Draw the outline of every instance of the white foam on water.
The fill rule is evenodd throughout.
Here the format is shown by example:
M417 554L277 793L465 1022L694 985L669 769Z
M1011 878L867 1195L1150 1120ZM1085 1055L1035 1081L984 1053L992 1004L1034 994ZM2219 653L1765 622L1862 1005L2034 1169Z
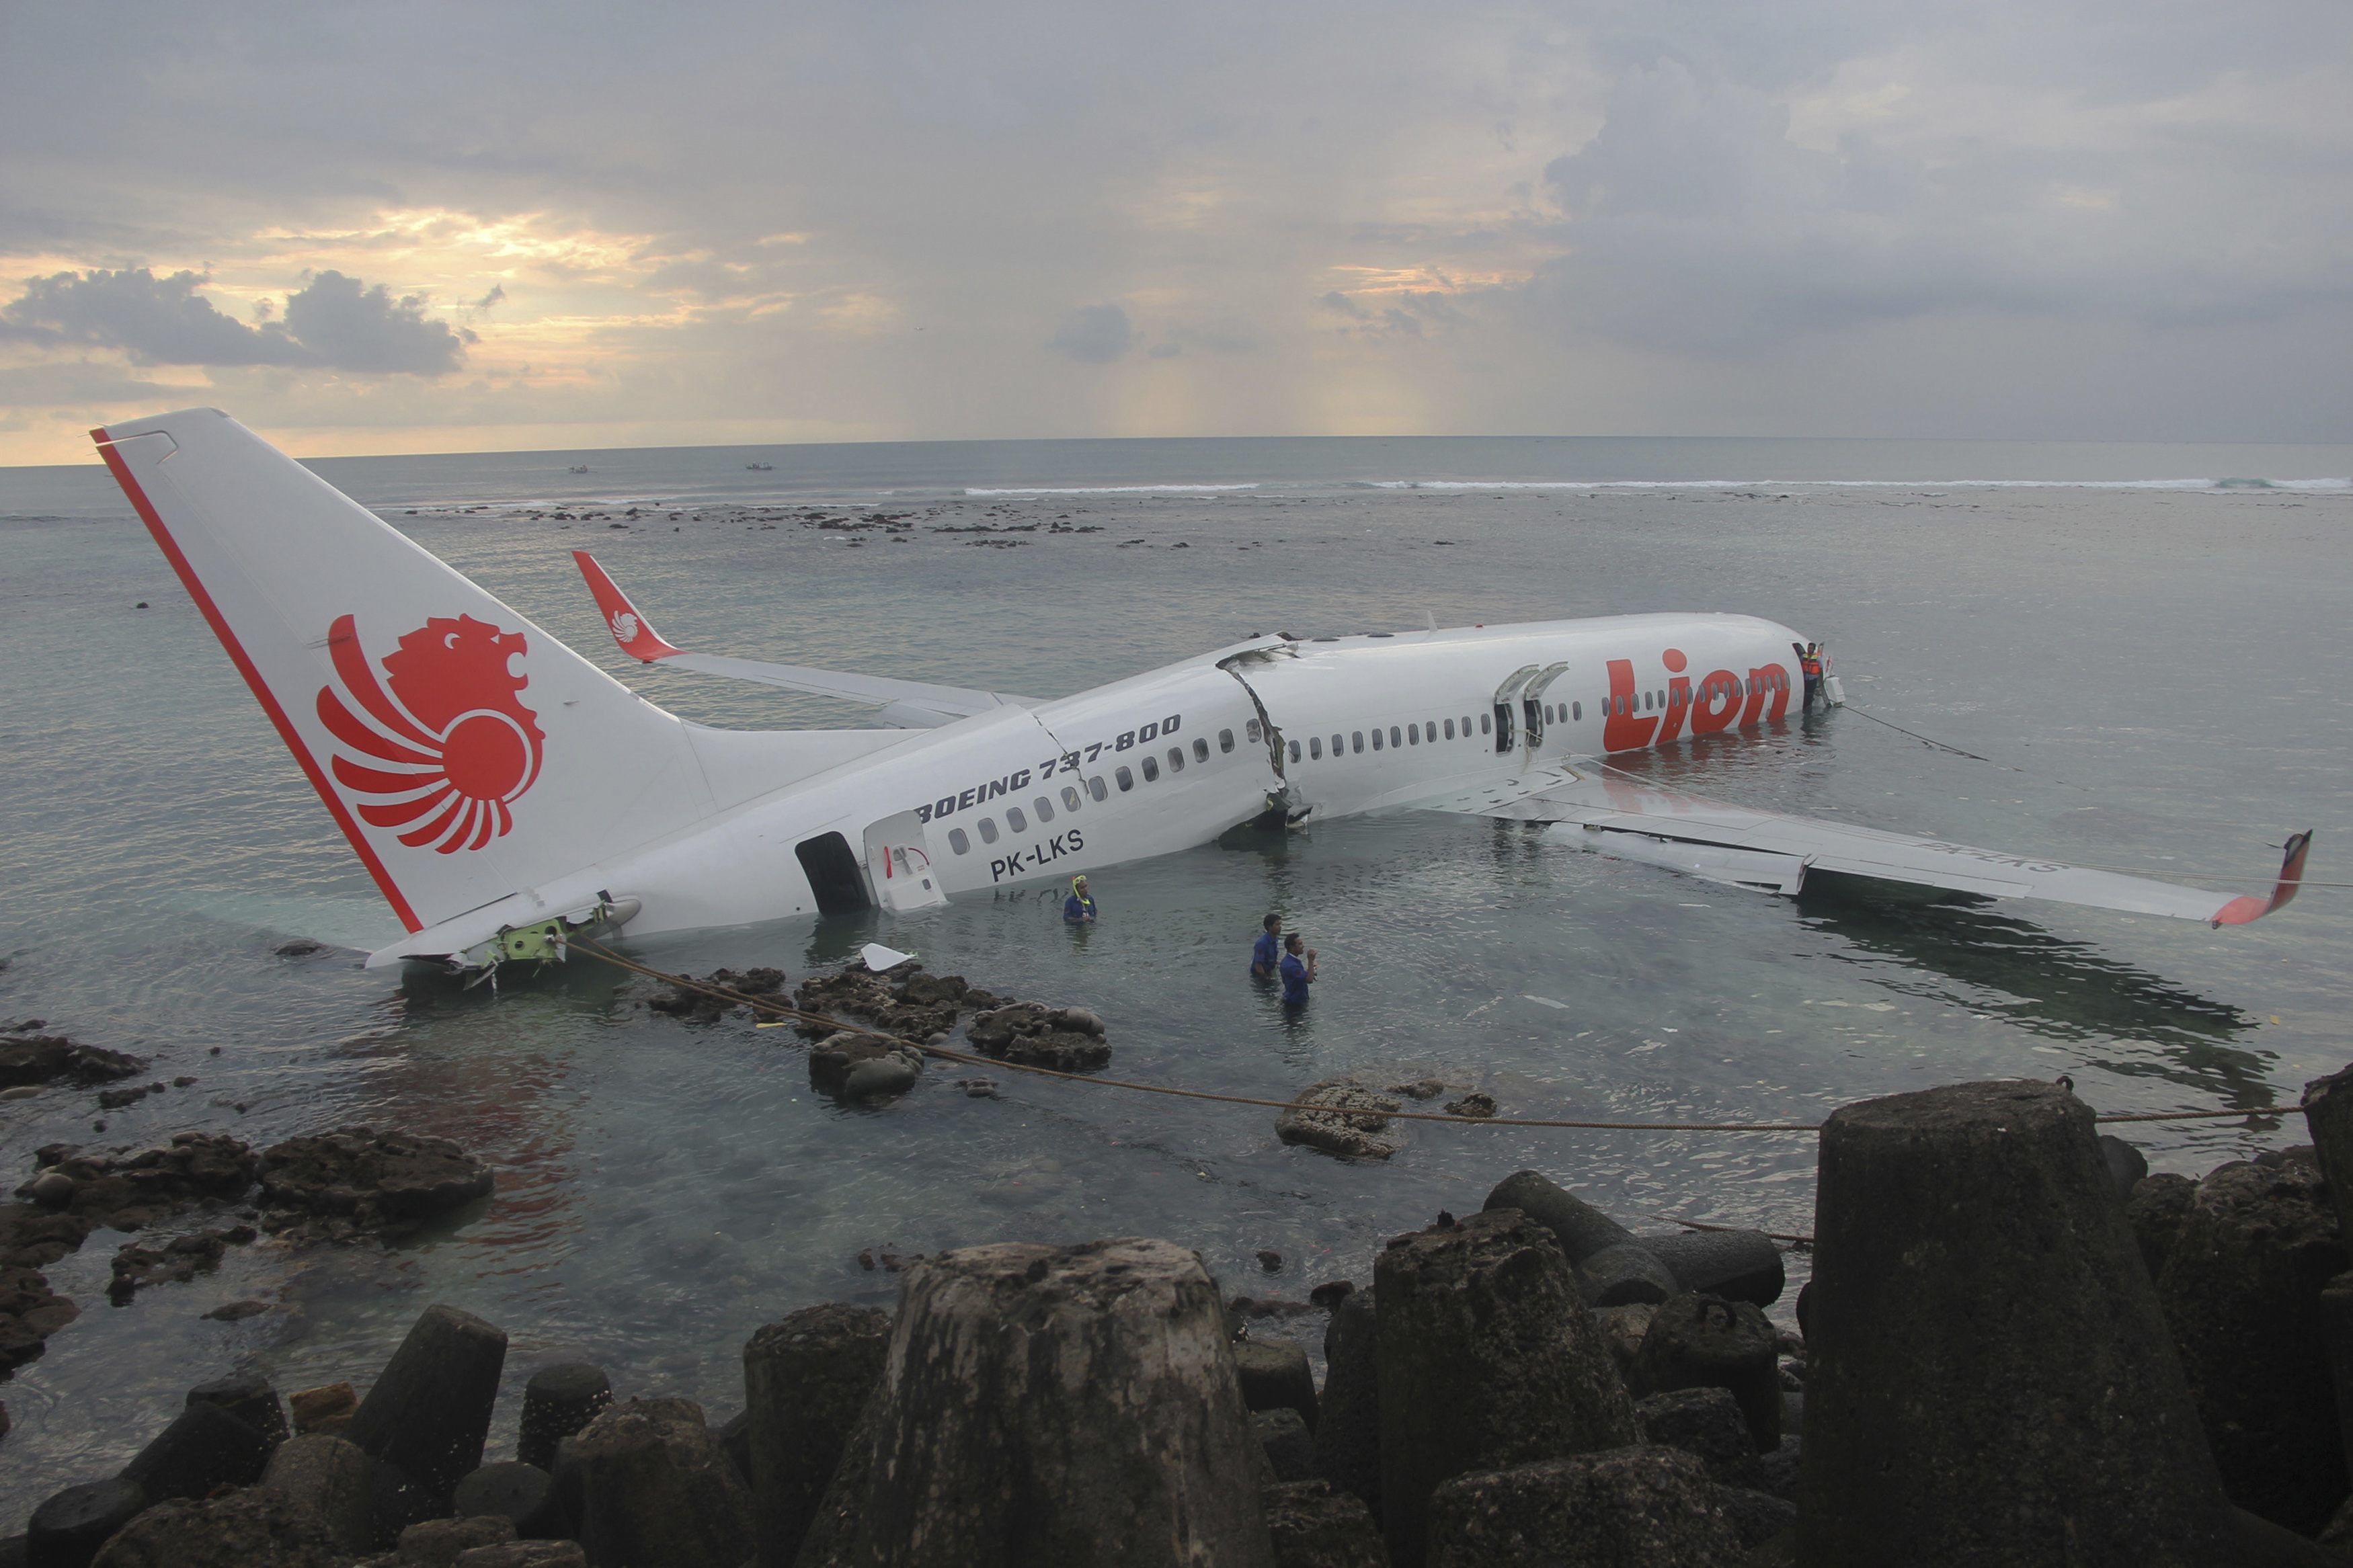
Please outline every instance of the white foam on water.
M1256 482L1161 484L1115 486L965 488L962 492L966 497L1017 497L1143 494L1201 494L1256 490L1261 487Z
M1773 480L1704 479L1673 479L1510 480L1401 479L1366 481L1372 489L1434 491L1596 490L1699 490L1892 489L2042 489L2182 491L2189 492L2273 489L2303 493L2353 493L2353 477L2297 479L2250 478L2189 478L2095 480L2023 479L1976 479L1922 480L1844 479L1778 479Z

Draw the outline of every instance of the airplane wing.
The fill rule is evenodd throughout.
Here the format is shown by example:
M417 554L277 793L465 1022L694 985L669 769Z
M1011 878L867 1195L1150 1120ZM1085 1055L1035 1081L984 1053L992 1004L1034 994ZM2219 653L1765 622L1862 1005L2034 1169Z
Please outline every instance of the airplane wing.
M1829 871L2001 898L2031 898L2227 924L2244 924L2290 902L2299 888L2311 834L2301 832L2288 838L2277 883L2269 897L2232 896L2030 857L1729 805L1630 778L1587 757L1515 780L1416 805L1499 818L1559 825L1563 840L1604 854L1665 867L1717 882L1795 894L1809 870Z
M605 616L607 626L623 652L643 662L754 681L874 706L881 721L895 728L932 728L998 707L1032 708L1038 700L983 690L689 652L666 642L586 550L575 550L573 556Z

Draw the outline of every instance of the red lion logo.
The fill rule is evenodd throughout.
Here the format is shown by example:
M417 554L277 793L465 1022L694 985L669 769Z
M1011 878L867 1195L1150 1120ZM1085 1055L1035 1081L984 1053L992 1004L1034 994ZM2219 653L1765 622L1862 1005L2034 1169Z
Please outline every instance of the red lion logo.
M511 672L511 660L527 651L523 636L468 616L437 617L399 639L397 649L381 661L389 682L380 681L360 646L353 615L335 619L327 640L343 694L325 685L316 695L317 716L333 736L366 762L338 753L331 764L337 780L361 800L357 814L374 826L402 829L400 843L446 853L480 849L512 827L512 804L530 789L540 770L544 740L533 711L516 699L529 679Z

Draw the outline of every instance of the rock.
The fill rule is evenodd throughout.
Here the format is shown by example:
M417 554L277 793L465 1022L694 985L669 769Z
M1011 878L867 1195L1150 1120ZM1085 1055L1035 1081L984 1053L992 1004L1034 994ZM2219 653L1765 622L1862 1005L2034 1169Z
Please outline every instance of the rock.
M968 1037L976 1047L994 1058L1068 1072L1096 1071L1110 1062L1113 1050L1097 1032L1066 1026L1056 1011L1030 1003L1017 1003L976 1015L968 1028Z
M1574 1265L1603 1248L1634 1239L1630 1231L1539 1173L1525 1169L1503 1180L1491 1192L1482 1207L1489 1210L1517 1209L1552 1231L1567 1260Z
M1752 1550L1794 1530L1798 1515L1794 1502L1761 1490L1720 1484L1714 1496L1742 1547Z
M2136 1146L2115 1135L2102 1134L2097 1141L2105 1162L2120 1200L2129 1200L2136 1184L2149 1173L2146 1156Z
M910 1267L886 1371L802 1550L802 1568L1038 1563L1173 1568L1181 1563L1271 1568L1271 1546L1257 1492L1266 1465L1240 1398L1217 1289L1195 1252L1165 1242L1126 1238L1065 1247L1010 1243L945 1252Z
M1631 1443L1637 1431L1631 1401L1579 1298L1567 1260L1550 1228L1514 1209L1490 1209L1451 1226L1395 1237L1377 1258L1381 1487L1384 1529L1394 1563L1410 1568L1423 1562L1431 1489L1450 1477Z
M423 1568L452 1568L460 1554L471 1549L513 1542L518 1538L514 1521L501 1514L479 1517L459 1517L425 1521L408 1526L399 1534L398 1552L403 1563Z
M891 1319L880 1310L835 1303L805 1309L754 1331L743 1350L749 1456L745 1474L753 1493L761 1568L790 1568L836 1469L851 1430L881 1374L890 1344Z
M1284 1263L1281 1252L1271 1249L1259 1249L1255 1254L1255 1258L1263 1270L1269 1273L1280 1272Z
M1324 1282L1311 1289L1308 1294L1309 1304L1315 1309L1328 1312L1335 1310L1342 1300L1356 1289L1354 1282L1348 1279L1338 1279Z
M1319 1475L1313 1435L1295 1409L1285 1407L1253 1412L1250 1424L1265 1454L1273 1475L1277 1481L1287 1482L1315 1479Z
M608 1378L602 1368L586 1363L568 1363L546 1367L534 1373L526 1385L517 1447L520 1461L544 1469L552 1469L560 1440L577 1433L613 1402Z
M1486 1093L1474 1091L1459 1100L1448 1102L1443 1109L1446 1114L1478 1119L1489 1119L1496 1115L1498 1103L1493 1097Z
M256 1234L250 1227L238 1227L237 1232L205 1231L173 1237L160 1248L134 1243L121 1247L112 1261L108 1298L117 1307L127 1303L140 1289L164 1282L185 1283L216 1268L235 1235L250 1241Z
M34 1202L47 1208L56 1209L67 1206L72 1200L76 1187L71 1178L61 1172L51 1170L42 1173L30 1184L28 1194Z
M1755 1479L1757 1449L1746 1417L1728 1388L1700 1386L1651 1394L1637 1401L1635 1408L1644 1444L1678 1448L1700 1458L1718 1481Z
M1380 1505L1380 1420L1378 1398L1377 1332L1375 1291L1353 1289L1334 1303L1324 1342L1326 1370L1315 1436L1320 1469L1324 1477L1359 1500L1377 1518Z
M2315 1160L2328 1183L2343 1235L2353 1236L2353 1065L2306 1084L2300 1104L2314 1142Z
M1745 1230L1714 1230L1639 1237L1640 1244L1666 1267L1681 1291L1711 1294L1767 1308L1778 1300L1786 1286L1785 1262L1779 1246L1763 1233Z
M0 1085L10 1086L63 1082L86 1088L138 1075L145 1069L147 1060L111 1050L81 1045L59 1036L19 1036L0 1039Z
M2101 1155L2089 1108L2053 1084L2002 1082L1957 1085L1849 1105L1831 1115L1821 1133L1814 1261L1805 1321L1809 1363L1797 1552L1809 1567L2082 1563L2080 1542L2101 1542L2099 1563L2218 1566L2231 1560L2233 1535L2194 1406Z
M2148 1176L2137 1184L2126 1203L2126 1215L2151 1281L2159 1277L2194 1199L2198 1184L2184 1176L2167 1173Z
M461 1553L456 1561L455 1568L588 1568L588 1559L579 1543L571 1541L527 1540L504 1544L478 1547Z
M490 1194L494 1182L489 1167L448 1140L389 1130L380 1134L364 1126L352 1126L322 1135L292 1138L265 1150L259 1158L263 1201L279 1208L309 1215L347 1216L364 1225L419 1221Z
M1620 1373L1631 1392L1633 1371L1641 1346L1657 1310L1656 1303L1630 1303L1620 1306L1593 1310L1590 1316Z
M457 1519L477 1519L496 1515L511 1521L518 1537L551 1537L567 1533L570 1522L554 1504L550 1477L543 1469L525 1463L508 1461L484 1465L460 1480L453 1493L452 1514Z
M1323 1480L1309 1479L1281 1483L1262 1489L1261 1504L1273 1553L1273 1568L1388 1568L1388 1557L1378 1529L1362 1500Z
M739 1412L717 1429L714 1436L729 1462L748 1487L752 1471L751 1456L750 1415L748 1410Z
M1429 1563L1435 1568L1489 1568L1489 1564L1543 1564L1545 1568L1738 1568L1744 1547L1720 1500L1721 1492L1694 1457L1672 1448L1632 1446L1456 1477L1440 1487L1430 1500Z
M200 1403L217 1405L258 1431L273 1448L287 1439L289 1432L285 1413L279 1397L266 1378L252 1372L213 1380L189 1390L185 1402L190 1407Z
M700 1408L681 1399L631 1400L604 1411L569 1443L580 1468L584 1503L578 1539L592 1562L635 1568L706 1568L741 1563L754 1552L752 1496L704 1424Z
M2327 1352L2321 1296L2329 1280L2353 1264L2318 1169L2298 1162L2270 1169L2247 1162L2219 1166L2200 1184L2156 1288L2226 1491L2236 1505L2307 1535L2319 1531L2348 1490L2346 1460Z
M358 1408L358 1397L351 1383L345 1382L297 1391L288 1399L291 1422L296 1433L335 1433L343 1430Z
M1434 1098L1445 1091L1446 1086L1441 1079L1430 1078L1410 1082L1388 1086L1388 1092L1408 1097L1419 1100L1424 1100Z
M1757 1452L1768 1451L1779 1445L1781 1394L1776 1334L1759 1309L1747 1302L1730 1302L1717 1297L1684 1294L1674 1297L1658 1309L1637 1355L1632 1387L1645 1394L1708 1387L1729 1389L1739 1405Z
M879 1058L854 1063L845 1074L840 1096L849 1100L864 1100L904 1093L918 1084L923 1071L921 1058L913 1052L895 1051Z
M110 1540L93 1560L93 1568L330 1568L339 1554L325 1525L311 1511L266 1489L253 1489L208 1501L172 1500L152 1506Z
M1284 1340L1242 1341L1231 1346L1245 1407L1254 1412L1288 1408L1296 1411L1312 1433L1318 1419L1316 1391L1305 1350L1294 1342Z
M375 1545L373 1459L354 1445L337 1436L308 1433L287 1439L272 1453L260 1485L311 1510L322 1521L338 1551L357 1554Z
M1401 1109L1400 1103L1345 1078L1317 1082L1295 1097L1296 1102L1315 1106L1318 1110L1285 1110L1276 1117L1276 1135L1285 1143L1301 1144L1341 1157L1388 1159L1402 1145L1400 1138L1385 1133L1390 1123L1387 1114Z
M236 1322L270 1310L269 1303L258 1300L247 1299L223 1304L202 1314L203 1319L226 1322Z
M481 1319L441 1303L422 1312L359 1406L344 1434L353 1442L407 1477L438 1508L445 1508L458 1480L480 1466L508 1343L504 1332Z
M1785 1435L1779 1448L1757 1458L1755 1488L1796 1504L1802 1462L1802 1442L1799 1435Z
M1679 1286L1672 1272L1641 1240L1631 1240L1599 1248L1574 1267L1582 1299L1592 1307L1602 1308L1638 1303L1655 1305L1678 1293Z
M220 1487L247 1487L260 1479L274 1446L261 1432L216 1404L191 1403L123 1468L122 1478L138 1483L151 1500L203 1498Z
M72 1487L50 1497L34 1510L26 1528L24 1562L38 1568L85 1568L100 1546L149 1506L146 1495L137 1482L117 1478Z

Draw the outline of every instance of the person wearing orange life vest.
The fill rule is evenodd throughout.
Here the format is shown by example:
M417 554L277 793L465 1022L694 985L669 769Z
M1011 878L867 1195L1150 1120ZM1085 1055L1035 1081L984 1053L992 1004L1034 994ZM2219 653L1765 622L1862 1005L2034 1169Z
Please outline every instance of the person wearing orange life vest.
M1803 683L1803 695L1801 710L1811 709L1820 689L1823 672L1823 661L1818 643L1808 643L1800 656L1799 662Z

